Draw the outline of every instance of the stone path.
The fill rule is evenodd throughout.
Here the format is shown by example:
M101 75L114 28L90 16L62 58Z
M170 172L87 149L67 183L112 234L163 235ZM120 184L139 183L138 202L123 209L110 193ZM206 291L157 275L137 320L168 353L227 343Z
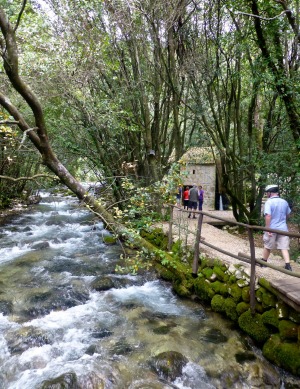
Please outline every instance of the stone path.
M231 232L208 224L216 219L204 216L202 225L201 236L205 242L215 246L227 252L237 255L240 253L250 256L250 249L248 240L242 238L235 232L233 227ZM267 267L262 268L258 266L256 268L256 275L258 278L262 277L270 281L272 285L288 298L293 298L293 302L297 302L300 310L300 278L293 277L287 274L279 272L271 268ZM174 212L173 239L175 240L180 239L188 245L193 246L195 242L195 234L197 229L198 219L189 218L187 213L181 210L175 208ZM200 251L210 257L217 258L228 264L243 264L243 266L250 268L251 265L206 246L200 242ZM206 211L211 214L228 220L230 222L235 220L231 211ZM269 260L270 264L283 268L284 262L280 255L271 253ZM300 265L291 260L293 272L300 274ZM262 258L262 247L255 247L255 254L256 258ZM166 233L169 228L169 223L162 223L161 226ZM178 226L180 223L180 229Z

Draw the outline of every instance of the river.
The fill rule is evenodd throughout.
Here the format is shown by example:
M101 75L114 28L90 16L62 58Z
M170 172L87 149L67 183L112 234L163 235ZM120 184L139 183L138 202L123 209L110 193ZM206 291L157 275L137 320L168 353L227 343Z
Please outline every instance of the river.
M119 275L113 272L123 250L118 244L110 246L103 243L103 237L110 234L88 210L79 207L76 198L55 196L44 191L41 202L26 212L14 217L0 228L0 389L55 389L59 388L80 389L160 389L177 388L184 389L239 388L284 388L288 375L265 360L258 349L227 320L194 302L180 299L174 295L169 284L157 279L153 274L149 273L139 276ZM168 352L174 352L185 361L179 369L177 376L167 376L156 358ZM101 277L110 281L113 287L97 292L93 287L93 282Z

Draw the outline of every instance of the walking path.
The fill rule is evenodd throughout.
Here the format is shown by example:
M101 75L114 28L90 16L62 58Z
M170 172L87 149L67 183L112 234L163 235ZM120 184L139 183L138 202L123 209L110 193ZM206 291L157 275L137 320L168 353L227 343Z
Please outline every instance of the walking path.
M239 236L237 231L233 226L231 232L209 224L217 220L204 215L201 233L201 237L206 242L232 254L237 255L240 253L250 256L249 241ZM258 278L264 278L268 280L274 288L280 292L282 299L291 305L300 312L300 279L277 271L268 267L262 267L256 266L256 274ZM194 246L195 240L195 234L197 229L198 219L189 218L187 213L174 208L174 214L173 237L174 240L180 239L188 245ZM200 251L210 257L217 258L228 264L241 264L250 269L250 264L238 260L211 248L200 243ZM231 211L206 211L213 215L226 219L230 221L235 221ZM269 259L270 264L283 268L284 262L281 256L272 252ZM300 274L300 265L292 260L291 265L294 273ZM262 258L262 247L255 247L255 257L259 259ZM163 223L162 227L166 233L169 228L169 223ZM190 231L187 235L184 231L184 228Z

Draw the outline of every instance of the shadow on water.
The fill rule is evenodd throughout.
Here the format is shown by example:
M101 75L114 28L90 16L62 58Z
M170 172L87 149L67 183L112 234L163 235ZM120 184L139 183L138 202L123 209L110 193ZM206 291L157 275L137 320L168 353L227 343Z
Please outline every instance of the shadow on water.
M102 388L111 389L223 388L284 388L286 381L300 383L295 378L286 375L267 362L251 342L232 327L231 323L194 302L176 298L168 284L156 279L154 273L135 277L115 274L114 270L122 251L118 245L108 246L103 243L103 236L110 233L103 228L102 223L86 210L78 207L77 201L71 198L54 197L44 194L41 203L25 214L11 218L7 224L0 227L0 389L41 389L66 388L71 389Z

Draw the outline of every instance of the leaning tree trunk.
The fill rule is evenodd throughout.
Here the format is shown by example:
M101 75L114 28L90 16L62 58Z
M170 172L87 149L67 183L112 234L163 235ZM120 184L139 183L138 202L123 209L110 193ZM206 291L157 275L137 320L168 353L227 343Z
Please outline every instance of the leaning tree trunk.
M31 128L17 107L13 105L7 97L0 91L0 105L14 118L16 123L21 131L28 136L39 152L42 158L44 165L48 167L60 180L66 186L95 213L102 219L107 228L125 240L129 240L138 247L143 247L155 253L157 250L153 245L138 235L131 232L123 225L117 222L111 214L92 196L87 193L84 188L59 160L55 154L49 141L45 120L42 108L38 98L20 76L18 66L18 50L16 42L15 30L9 21L3 9L0 6L0 26L2 34L0 37L0 46L3 59L3 65L7 76L11 84L28 105L34 117L35 127ZM173 273L177 271L172 266L172 257L166 253L165 255L168 260L169 265L172 269ZM182 279L182 274L178 272L177 277ZM159 255L156 255L156 260L159 260Z

